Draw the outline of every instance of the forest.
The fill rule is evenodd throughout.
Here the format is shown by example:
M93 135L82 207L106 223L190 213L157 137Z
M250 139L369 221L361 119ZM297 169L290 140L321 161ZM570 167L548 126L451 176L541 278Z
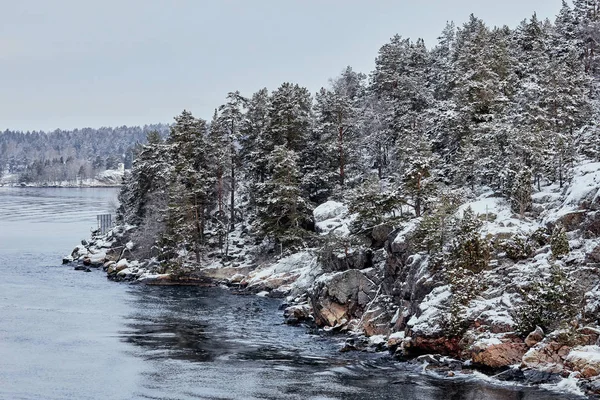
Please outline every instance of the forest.
M514 211L523 219L530 210L532 193L547 184L565 184L577 159L598 159L599 142L597 133L599 60L596 47L600 28L597 2L578 0L572 8L565 2L555 21L537 19L535 14L515 27L490 27L473 15L460 28L451 23L444 28L436 46L428 49L423 41L394 36L378 50L374 70L368 75L346 68L313 96L307 89L295 83L284 83L272 92L265 88L246 98L236 91L228 94L225 103L219 106L210 122L197 118L187 111L176 117L167 140L152 132L139 153L121 193L120 220L140 227L149 236L147 252L182 265L192 261L198 263L216 249L223 253L228 245L228 236L240 223L266 251L291 252L316 245L312 208L330 199L347 203L355 216L348 241L383 223L395 225L419 218L427 235L428 251L446 252L452 234L442 232L440 214L449 214L456 206L483 187L511 201Z
M136 152L141 144L145 142L148 131L156 131L166 136L170 128L165 124L155 124L142 127L92 128L77 129L70 131L57 129L51 132L23 132L6 130L0 133L0 179L4 175L15 175L18 183L43 183L69 181L74 182L93 177L104 170L117 169L119 163L123 163L127 169L131 167Z

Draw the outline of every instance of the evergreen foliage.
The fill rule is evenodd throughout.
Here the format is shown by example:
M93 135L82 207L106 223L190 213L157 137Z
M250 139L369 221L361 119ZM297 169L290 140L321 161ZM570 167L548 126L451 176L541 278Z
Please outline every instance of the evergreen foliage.
M556 264L551 267L550 276L546 278L541 278L532 283L530 286L522 290L523 302L517 309L514 316L518 332L525 335L534 330L537 325L545 331L550 331L559 327L560 321L570 321L577 315L576 298L576 291L572 279L568 277L559 265Z
M378 49L374 71L368 76L347 67L313 96L305 87L288 82L271 92L263 88L247 98L235 91L229 93L208 124L185 111L177 117L166 142L153 133L146 145L135 147L137 156L120 197L119 219L159 238L162 253L189 262L202 262L202 257L216 247L226 256L230 234L240 226L258 243L263 239L291 250L306 245L314 230L311 209L332 198L347 203L353 215L352 235L363 235L382 223L393 226L414 218L419 249L427 252L447 271L478 273L488 267L491 246L479 235L480 222L471 210L466 210L460 222L455 218L458 201L451 193L462 187L470 195L483 185L511 202L515 213L524 218L532 203L532 194L544 184L562 184L569 179L571 165L581 156L600 157L600 140L597 134L598 64L594 39L598 34L598 18L589 1L575 1L572 8L565 2L555 22L540 21L535 14L514 28L491 28L473 15L461 27L448 23L434 48L427 49L422 39L412 40L396 35ZM564 233L541 233L531 240L516 238L501 245L509 257L518 260L528 256L533 248L550 240L556 258L569 250ZM0 135L0 165L10 165L6 156L17 137ZM93 168L103 168L119 160L102 156L90 161ZM49 167L44 163L28 163L35 172ZM65 157L49 164L66 165L74 160ZM89 174L85 166L74 165L81 175Z
M550 237L550 243L552 254L555 258L559 258L563 256L568 254L570 249L566 232L562 224L558 223L554 228Z

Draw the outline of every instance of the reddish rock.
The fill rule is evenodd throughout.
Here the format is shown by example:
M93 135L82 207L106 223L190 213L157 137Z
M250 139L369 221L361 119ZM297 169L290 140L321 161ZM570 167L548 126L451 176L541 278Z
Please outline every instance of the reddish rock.
M385 335L385 336L389 335L390 331L390 323L391 317L385 311L380 308L376 308L375 310L371 310L365 313L362 318L362 327L366 336Z
M459 344L460 338L450 338L444 337L434 338L422 337L418 336L412 338L412 340L404 342L405 351L410 354L424 354L429 353L446 355L454 357L460 357L461 351L461 347Z
M576 211L564 215L559 218L557 222L560 222L564 226L566 231L571 231L579 228L584 220L586 215L586 211Z
M528 347L532 347L543 340L545 335L543 331L540 327L536 327L536 329L530 333L529 334L525 339L525 343Z
M477 351L471 354L471 357L474 363L494 369L504 368L521 362L523 356L527 350L527 346L523 343L511 342L492 345L482 350Z
M525 354L522 359L522 366L525 367L532 368L547 372L558 373L562 373L564 369L564 357L568 355L572 347L570 347L554 341L550 341L545 343L546 342L539 343Z

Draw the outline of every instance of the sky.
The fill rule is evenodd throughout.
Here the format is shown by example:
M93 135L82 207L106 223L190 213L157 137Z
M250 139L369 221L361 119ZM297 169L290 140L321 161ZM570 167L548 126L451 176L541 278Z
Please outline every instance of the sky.
M228 92L238 90L247 97L264 86L273 91L283 82L299 83L314 93L349 64L356 71L367 73L373 70L378 49L396 33L412 39L422 37L430 48L449 20L461 26L472 12L491 26L507 25L513 27L536 12L540 19L554 18L561 6L561 0L269 0L108 0L92 1L70 0L0 0L0 130L46 130L146 124L161 122L169 123L185 108L196 116L210 120L215 108L224 102Z

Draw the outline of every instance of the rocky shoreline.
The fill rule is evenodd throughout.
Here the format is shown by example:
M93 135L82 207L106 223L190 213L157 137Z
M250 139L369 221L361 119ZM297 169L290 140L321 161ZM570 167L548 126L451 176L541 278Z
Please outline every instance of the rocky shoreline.
M303 324L326 332L344 334L348 337L341 351L387 351L397 359L421 365L423 371L432 371L442 377L451 377L482 371L498 382L512 382L528 385L551 385L592 396L600 395L600 330L594 326L577 326L570 333L558 331L546 334L538 327L524 339L512 331L512 326L503 324L494 319L480 320L462 336L449 336L441 329L435 329L437 315L434 307L443 297L443 290L423 270L424 259L406 255L410 235L404 230L379 229L385 234L384 247L369 254L357 253L345 259L345 263L368 268L335 270L318 258L313 250L271 260L258 266L215 263L179 274L166 273L160 263L154 259L139 261L132 258L135 245L130 239L131 226L118 226L104 235L94 234L90 240L83 241L62 262L84 271L102 269L110 280L140 284L172 286L176 285L225 286L239 293L281 298L284 321L288 324ZM404 297L413 300L406 302L405 309L397 307L391 297L380 292L387 279L393 285L403 282ZM414 306L418 309L412 316L406 310ZM396 278L389 280L391 272ZM428 328L421 326L426 321Z

